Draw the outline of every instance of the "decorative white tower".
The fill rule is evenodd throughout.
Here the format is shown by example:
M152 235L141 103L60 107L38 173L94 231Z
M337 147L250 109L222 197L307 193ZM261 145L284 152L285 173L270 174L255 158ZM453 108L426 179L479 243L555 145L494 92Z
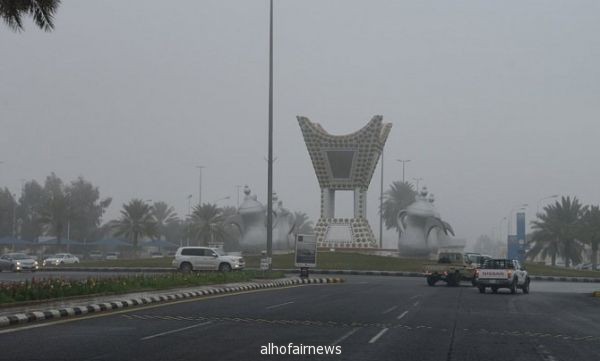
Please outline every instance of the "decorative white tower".
M298 121L321 188L321 213L315 229L318 246L332 248L374 248L378 245L366 218L366 194L376 166L392 125L391 123L384 124L381 116L377 115L372 118L367 125L358 131L348 135L336 136L329 134L318 123L313 123L307 118L298 116ZM350 190L354 192L354 209L353 218L335 218L335 194L336 190Z

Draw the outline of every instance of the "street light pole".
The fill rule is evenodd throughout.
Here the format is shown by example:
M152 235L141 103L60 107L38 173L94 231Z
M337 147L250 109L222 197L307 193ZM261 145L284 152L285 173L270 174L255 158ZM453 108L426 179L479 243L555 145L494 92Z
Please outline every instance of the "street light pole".
M383 199L384 177L384 147L382 147L381 158L381 163L380 196L380 207L379 232L379 244L380 248L383 248L383 240L382 242L383 236Z
M500 241L502 241L502 225L503 221L506 221L507 219L507 217L502 217L504 218L501 218L498 226L499 240Z
M409 159L405 159L407 160L401 159L397 159L398 162L402 162L402 181L404 184L405 180L405 165L406 163L412 161Z
M198 201L198 205L201 206L202 204L202 169L206 167L204 166L199 165L195 167L198 169L199 169L199 182Z
M552 199L557 198L560 196L556 194L554 195L548 196L540 199L538 200L536 210L536 217L538 213L539 215L539 211L541 203L541 202L547 199Z
M416 189L415 189L418 193L419 191L419 182L424 179L422 177L414 178L415 177L411 178L416 182Z
M268 102L268 169L267 204L267 256L270 260L272 256L272 242L273 232L272 225L273 221L272 214L273 176L273 0L270 0L269 15L269 79ZM271 264L269 261L269 270L271 270Z
M235 188L236 186L237 202L237 208L239 208L240 202L240 187L241 189L242 185L236 185Z

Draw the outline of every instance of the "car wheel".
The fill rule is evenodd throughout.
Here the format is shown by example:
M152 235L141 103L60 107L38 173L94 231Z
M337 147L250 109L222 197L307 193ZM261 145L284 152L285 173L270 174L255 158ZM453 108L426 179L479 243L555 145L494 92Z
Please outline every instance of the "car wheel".
M186 262L185 262L181 264L180 267L181 272L186 273L190 273L192 270L192 265L190 263Z
M228 263L221 263L219 266L219 271L222 272L231 272L232 268L231 267Z
M485 286L479 286L478 288L480 293L483 294L485 293Z
M498 287L496 286L492 286L491 289L494 294L498 292Z
M524 294L528 294L529 293L530 279L528 278L526 278L526 280L522 288L522 290Z
M515 278L511 284L510 288L510 292L511 294L515 294L517 289L517 282Z
M437 278L432 276L428 276L427 279L427 284L430 286L435 286L436 281L437 283Z

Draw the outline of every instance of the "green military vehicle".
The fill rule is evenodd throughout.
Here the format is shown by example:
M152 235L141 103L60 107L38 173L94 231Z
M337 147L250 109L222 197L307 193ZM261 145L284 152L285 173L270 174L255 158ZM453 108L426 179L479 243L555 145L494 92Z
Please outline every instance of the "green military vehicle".
M434 264L426 264L424 267L424 274L427 280L428 286L434 286L438 281L442 281L446 282L448 286L458 286L461 281L470 281L475 287L475 271L487 257L476 253L441 252L438 256L438 261Z

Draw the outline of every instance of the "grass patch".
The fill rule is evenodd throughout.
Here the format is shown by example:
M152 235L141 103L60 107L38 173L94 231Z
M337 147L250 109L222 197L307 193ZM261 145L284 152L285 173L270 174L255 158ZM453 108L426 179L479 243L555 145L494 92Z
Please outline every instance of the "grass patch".
M529 274L533 275L546 276L571 277L587 277L596 278L600 277L600 272L596 271L586 270L578 270L561 267L556 267L541 265L535 263L525 262L525 266Z
M35 278L22 282L0 283L0 304L43 300L95 294L117 294L142 291L167 289L178 287L187 287L250 281L257 278L281 278L285 275L281 272L240 271L227 273L217 272L205 272L186 274L176 273L157 275L147 275L125 276L106 278L90 278L83 280L68 280L57 278L39 280Z

